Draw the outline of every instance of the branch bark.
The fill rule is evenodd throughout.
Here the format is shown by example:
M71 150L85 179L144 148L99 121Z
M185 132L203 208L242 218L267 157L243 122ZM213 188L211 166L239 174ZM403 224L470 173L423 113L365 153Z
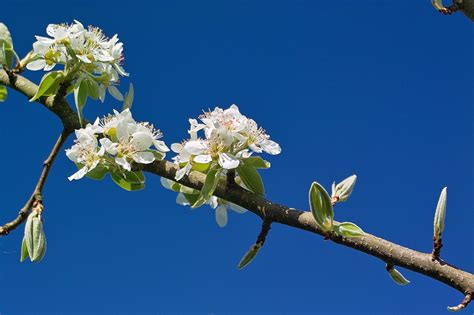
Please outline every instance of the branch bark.
M433 261L430 253L419 252L388 241L367 233L363 236L358 238L348 238L335 234L328 235L318 227L311 213L307 211L303 211L277 204L256 195L234 184L229 180L224 179L219 182L214 194L219 197L234 203L249 210L268 222L276 222L323 236L327 236L334 242L357 250L378 258L387 264L403 267L439 281L461 292L467 297L471 297L474 293L474 275L440 260ZM39 99L40 103L60 118L67 133L80 126L77 116L65 100L55 103L53 97ZM11 80L4 70L0 70L0 84L9 86L30 98L36 93L37 86L26 79L17 75L15 80ZM173 180L178 167L173 163L165 161L155 161L154 163L142 166L142 170L157 175ZM184 185L196 189L201 189L205 180L204 174L195 171L178 182ZM47 163L43 172L46 177L51 165ZM25 206L31 207L33 195ZM50 155L52 162L57 153ZM43 184L39 182L37 186L41 189ZM59 140L57 145L63 141Z

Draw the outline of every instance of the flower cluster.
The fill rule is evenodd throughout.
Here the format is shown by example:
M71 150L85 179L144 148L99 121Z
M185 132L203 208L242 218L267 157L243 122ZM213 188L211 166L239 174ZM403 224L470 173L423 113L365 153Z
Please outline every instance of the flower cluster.
M29 62L26 67L30 70L43 70L48 71L53 69L57 64L61 64L65 66L65 73L74 75L72 79L76 79L82 76L91 78L99 84L99 98L103 101L105 97L105 92L108 87L111 95L119 99L124 98L113 85L119 83L119 76L129 76L122 67L123 57L123 45L115 34L112 38L107 38L101 29L91 26L86 28L78 21L74 21L72 25L62 24L52 24L48 25L46 31L50 37L35 36L37 40L33 45L33 53Z
M206 112L197 119L190 119L189 138L181 143L174 143L170 148L177 154L173 159L179 168L175 175L175 181L166 180L162 181L163 186L178 192L177 203L183 205L189 205L193 208L208 204L214 209L217 223L222 227L227 224L227 209L231 209L238 213L242 213L246 210L234 204L214 196L213 193L220 179L229 176L234 177L235 183L259 195L264 195L263 183L257 169L270 168L270 163L252 154L264 152L273 155L279 154L281 150L280 146L269 137L263 129L259 127L255 121L241 114L237 106L233 105L226 109L216 108L212 111ZM199 171L206 174L206 180L201 191L190 189L175 182L180 180L192 170ZM199 133L203 133L203 138L199 137Z
M191 126L189 130L190 138L182 143L176 143L171 146L172 150L179 155L172 159L181 166L176 175L176 180L180 180L184 175L188 174L194 164L208 164L214 162L224 169L228 170L238 168L242 160L250 157L253 152L258 153L265 152L272 155L280 154L281 150L280 146L275 142L269 139L269 135L253 120L241 114L237 106L233 105L229 108L224 110L217 107L212 111L206 112L199 117L201 122L194 119L189 120ZM198 138L198 131L204 131L204 139Z
M75 131L76 137L75 143L71 148L66 150L66 154L70 160L77 164L79 169L76 173L69 177L69 180L76 180L88 175L93 178L103 178L108 171L110 173L115 182L129 182L134 178L140 179L143 175L136 172L132 171L132 163L145 164L149 164L156 160L160 160L164 158L165 154L169 149L163 141L159 140L162 136L161 132L148 123L144 122L136 122L133 118L129 108L121 112L114 111L114 114L107 116L102 119L97 119L93 124L89 124L84 128ZM155 149L150 149L153 145Z

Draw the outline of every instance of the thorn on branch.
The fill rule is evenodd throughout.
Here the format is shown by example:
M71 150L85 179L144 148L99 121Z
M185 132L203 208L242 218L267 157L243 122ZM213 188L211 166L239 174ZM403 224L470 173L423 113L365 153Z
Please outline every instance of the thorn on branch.
M467 307L470 302L471 302L472 298L472 293L469 293L465 295L465 297L459 305L451 307L448 307L447 309L452 312L457 312Z

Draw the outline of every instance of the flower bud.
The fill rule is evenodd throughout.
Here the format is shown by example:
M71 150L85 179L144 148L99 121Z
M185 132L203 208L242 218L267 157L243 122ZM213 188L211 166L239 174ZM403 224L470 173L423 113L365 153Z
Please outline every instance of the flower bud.
M331 199L333 203L339 202L343 202L347 200L351 194L355 185L357 177L356 175L352 175L336 185L334 181L332 188L332 194Z

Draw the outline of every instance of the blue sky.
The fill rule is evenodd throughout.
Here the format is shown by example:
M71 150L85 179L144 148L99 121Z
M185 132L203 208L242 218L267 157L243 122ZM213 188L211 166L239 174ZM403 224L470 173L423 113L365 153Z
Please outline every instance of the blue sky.
M327 186L356 172L359 180L350 201L336 208L336 219L353 221L369 232L423 252L431 251L433 214L441 188L448 185L448 207L442 256L451 263L472 271L474 267L473 246L473 135L472 130L473 82L473 25L462 15L444 17L433 10L429 1L158 1L152 2L138 1L47 1L16 0L3 3L0 19L10 27L18 53L25 54L31 47L35 35L44 35L47 23L70 22L74 19L103 28L107 35L117 33L124 43L125 66L137 91L133 110L137 119L151 121L164 132L167 144L186 138L187 119L199 115L203 109L238 104L243 113L259 122L282 147L282 155L268 158L273 166L263 174L269 200L307 210L307 192L313 179ZM405 271L412 284L400 288L390 280L381 261L298 230L275 224L260 255L242 272L235 268L241 256L255 240L261 223L254 214L231 214L227 228L218 228L210 207L193 210L175 205L175 194L161 188L158 177L148 176L146 190L132 193L121 190L109 180L68 182L66 177L74 172L74 165L61 153L45 189L45 225L49 250L41 264L19 263L22 228L0 240L0 314L45 313L135 314L200 312L204 314L230 314L238 312L332 314L446 314L446 306L456 304L463 298L458 292L424 276ZM11 91L8 102L0 104L2 149L1 222L12 219L31 193L42 163L61 129L58 120L42 108ZM90 120L121 106L109 97L105 104L89 102L84 113ZM41 73L28 73L24 75L38 82ZM121 83L124 91L128 86L128 78Z

